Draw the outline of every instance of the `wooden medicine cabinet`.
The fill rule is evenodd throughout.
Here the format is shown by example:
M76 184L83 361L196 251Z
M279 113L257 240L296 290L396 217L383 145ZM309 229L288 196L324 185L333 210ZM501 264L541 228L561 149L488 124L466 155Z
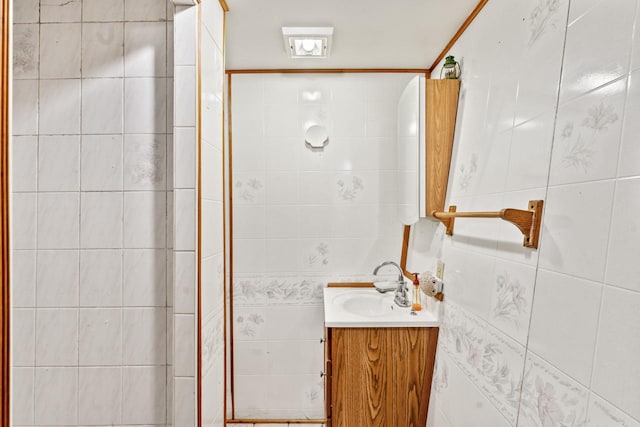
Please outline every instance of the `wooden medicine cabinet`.
M413 78L406 86L400 98L397 111L398 133L397 137L398 149L398 215L401 222L406 225L412 225L421 218L431 216L431 212L444 210L444 206L448 183L460 87L460 80L432 80L421 76Z

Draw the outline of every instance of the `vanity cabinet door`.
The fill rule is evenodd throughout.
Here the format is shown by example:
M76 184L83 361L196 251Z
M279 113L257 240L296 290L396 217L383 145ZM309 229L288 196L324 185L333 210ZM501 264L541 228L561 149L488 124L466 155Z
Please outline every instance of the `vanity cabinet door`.
M333 328L331 332L331 362L332 368L331 415L333 427L391 427L405 426L425 427L438 332L438 328Z

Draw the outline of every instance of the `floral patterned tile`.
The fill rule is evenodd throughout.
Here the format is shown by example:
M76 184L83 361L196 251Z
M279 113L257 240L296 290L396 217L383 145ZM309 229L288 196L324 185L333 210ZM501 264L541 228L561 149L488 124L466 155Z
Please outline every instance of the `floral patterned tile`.
M518 427L579 426L585 426L587 409L588 391L582 386L529 351L527 358L522 387L522 393L518 421Z
M241 204L259 204L264 203L265 191L264 177L241 174L236 174L233 192L234 202Z
M622 79L615 82L561 106L558 110L555 138L553 148L550 175L550 184L562 184L615 177L616 173L618 148L620 144L622 128L622 121L626 84L626 80Z
M203 376L206 376L210 370L214 367L215 361L223 357L224 343L224 333L223 313L218 313L205 321L205 325L202 329L203 336L202 339L202 352Z
M508 421L493 403L489 401L485 392L474 385L466 373L446 351L438 350L432 392L430 402L428 427L442 427L446 426L457 427L507 427L515 425L515 421Z
M353 202L357 200L359 195L365 188L363 180L361 177L354 175L349 178L340 178L336 180L338 198L343 201Z
M592 392L590 395L588 415L586 427L640 427L640 421L634 419L626 414Z
M319 267L325 267L329 266L330 256L330 249L328 244L321 241L309 248L303 256L303 262L306 266L310 268Z
M432 389L434 393L438 394L447 389L449 385L449 368L446 356L441 355L438 351L436 358L434 366L433 378L432 385Z
M243 276L235 275L233 279L233 303L235 306L256 305L266 305L266 296L262 288L263 276Z
M494 288L489 319L490 323L519 342L525 346L528 333L536 273L535 268L525 265L502 261L497 261L494 273Z
M528 18L529 30L530 30L528 44L531 46L537 43L546 33L559 27L563 27L565 23L562 12L566 10L566 4L563 5L564 1L560 0L537 0L537 4L533 8Z
M484 392L487 397L511 423L515 423L520 392L521 380L525 351L524 347L492 328L484 321L451 303L446 303L445 318L441 328L440 343L444 351L449 355L468 377L472 381ZM444 375L443 371L438 375Z
M234 304L240 306L259 305L257 306L284 304L322 304L322 292L325 282L312 277L294 277L280 276L276 277L262 276L260 277L247 277L234 279Z
M267 326L265 309L261 307L237 307L234 311L233 316L235 339L240 340L255 340L260 338L263 334Z
M454 182L456 182L455 188L462 194L470 194L479 168L478 154L474 152L456 168L454 178Z

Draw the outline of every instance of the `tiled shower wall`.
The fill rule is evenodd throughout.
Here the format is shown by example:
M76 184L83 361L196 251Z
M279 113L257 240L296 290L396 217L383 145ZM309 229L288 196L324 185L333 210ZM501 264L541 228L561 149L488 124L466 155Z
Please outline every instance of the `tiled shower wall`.
M522 248L522 236L512 225L498 221L469 219L457 221L454 237L442 237L442 230L425 219L414 230L413 262L424 266L436 255L445 260L446 311L439 342L430 424L435 427L502 426L541 426L640 427L640 288L638 263L640 224L638 213L640 194L640 32L639 3L635 0L522 0L491 0L451 51L463 64L462 89L448 202L460 210L492 210L508 207L524 209L530 199L545 199L545 210L539 251Z
M395 211L396 110L401 91L412 76L404 74L386 75L234 75L232 81L233 290L235 385L234 401L236 418L324 419L323 348L324 327L321 290L329 281L350 280L369 280L375 266L386 259L399 261L402 230ZM328 130L329 142L324 150L312 150L305 145L305 130L312 124L324 125Z
M202 246L200 255L202 272L201 303L202 378L203 425L207 427L222 427L225 421L224 400L225 385L224 360L224 284L224 246L223 175L223 132L224 68L224 11L217 0L203 0L201 3L202 13L201 46L201 103L202 109L201 147L202 191Z
M197 5L176 6L175 19L175 140L174 154L175 198L174 258L175 262L174 347L174 426L197 426L197 405L201 402L202 426L222 427L224 420L224 287L223 172L222 153L223 143L222 126L224 67L224 13L218 0L203 0ZM197 399L197 339L201 341L201 400ZM200 306L198 304L198 258L201 264ZM201 225L201 247L197 239L198 224ZM201 336L197 337L199 316L201 321ZM202 205L201 218L198 218L198 201ZM197 174L199 166L201 171L200 183Z
M13 325L12 417L14 425L167 425L166 386L171 352L167 352L167 319L172 297L166 279L171 277L171 211L172 166L172 9L165 0L14 0L12 185L13 263L12 285Z

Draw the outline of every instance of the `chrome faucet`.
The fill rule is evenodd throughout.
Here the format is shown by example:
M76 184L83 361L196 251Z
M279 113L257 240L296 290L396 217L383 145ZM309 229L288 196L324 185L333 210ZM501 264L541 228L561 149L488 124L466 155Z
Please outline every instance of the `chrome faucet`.
M404 279L403 271L398 264L392 261L385 261L378 265L373 271L373 275L377 275L379 269L385 266L391 265L397 268L399 273L397 281L397 286L395 290L395 296L394 300L397 305L401 307L409 307L411 304L409 300L408 294L408 290L405 284ZM376 288L380 292L384 293L386 291Z

